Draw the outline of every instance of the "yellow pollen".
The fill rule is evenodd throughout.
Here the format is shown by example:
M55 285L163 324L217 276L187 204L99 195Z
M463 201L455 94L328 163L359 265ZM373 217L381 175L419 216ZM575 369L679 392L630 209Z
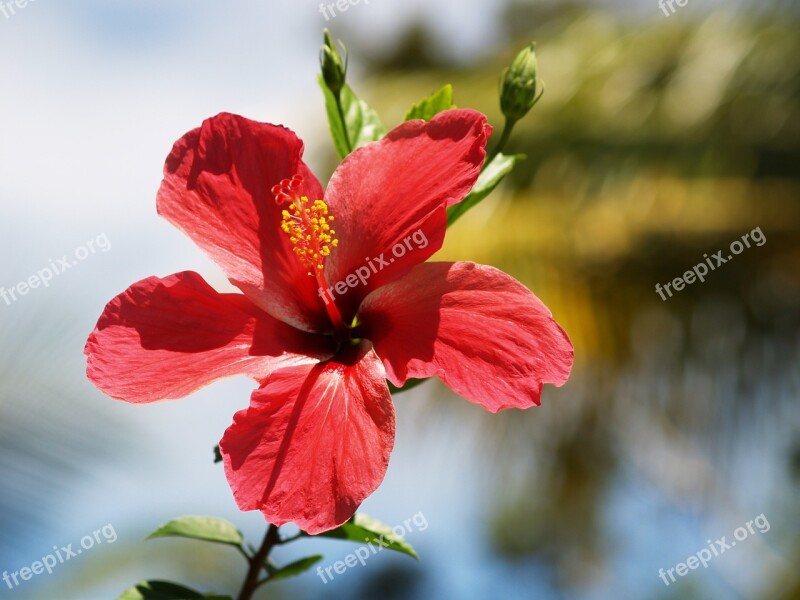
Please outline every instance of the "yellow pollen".
M283 210L281 228L288 235L293 247L293 252L297 255L301 262L309 270L308 275L323 271L325 258L331 254L331 248L338 246L338 240L331 237L336 234L329 224L335 218L328 215L329 211L327 204L321 200L310 201L307 196L296 196L287 210Z

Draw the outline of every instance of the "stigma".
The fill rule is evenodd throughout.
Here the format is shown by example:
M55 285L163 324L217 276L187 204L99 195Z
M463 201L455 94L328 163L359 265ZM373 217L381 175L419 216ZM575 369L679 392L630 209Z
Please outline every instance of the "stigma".
M309 269L307 275L319 276L324 269L325 259L338 244L338 240L333 237L336 232L331 226L335 216L329 214L329 209L326 203L319 199L312 201L307 197L299 193L303 180L301 176L295 175L290 179L285 179L271 189L278 206L289 203L288 207L282 210L281 228L288 236L295 253L303 266Z

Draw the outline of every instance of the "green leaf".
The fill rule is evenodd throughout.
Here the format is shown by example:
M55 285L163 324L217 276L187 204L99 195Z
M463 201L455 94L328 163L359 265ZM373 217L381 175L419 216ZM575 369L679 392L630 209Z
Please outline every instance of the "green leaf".
M117 600L194 600L198 599L217 600L232 600L231 596L226 596L211 594L205 595L178 584L164 581L142 581L124 592Z
M381 139L387 133L376 112L365 102L359 99L349 86L345 84L341 92L340 97L342 114L339 113L339 107L335 96L325 83L320 74L317 79L324 95L326 111L335 148L340 159L344 159L351 151L368 143Z
M432 95L422 100L413 106L404 117L404 121L415 119L423 119L429 122L437 113L456 107L453 103L453 89L451 84L447 84Z
M223 457L222 457L219 445L216 445L213 450L215 458L214 461L215 465L216 464L223 461Z
M149 535L146 539L152 539L166 537L181 537L231 545L242 548L244 540L242 535L233 524L225 520L211 517L201 517L189 516L173 520L165 524Z
M311 568L316 564L323 559L323 555L315 555L298 560L276 570L270 570L270 580L275 579L284 579L299 575Z
M319 536L352 541L359 543L372 543L412 556L415 560L419 558L414 548L401 537L395 535L391 527L364 514L357 513L347 522L335 529L319 534Z
M461 202L450 207L447 216L448 227L452 225L471 208L483 200L494 190L507 174L511 172L517 163L527 157L521 154L513 155L506 155L501 153L496 155L484 168L469 195Z

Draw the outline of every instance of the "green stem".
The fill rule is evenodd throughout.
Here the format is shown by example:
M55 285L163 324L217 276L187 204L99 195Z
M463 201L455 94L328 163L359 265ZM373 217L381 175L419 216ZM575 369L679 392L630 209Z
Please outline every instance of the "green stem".
M294 541L303 537L307 537L309 535L304 532L300 532L287 538L282 539L277 543L281 544L285 544Z
M348 131L341 102L341 91L339 94L335 94L336 103L338 115L341 123L344 134L345 140L347 146L348 154L352 152L354 148L350 140Z
M502 152L509 140L514 127L518 121L507 118L500 139L497 144L487 157L484 163L484 169L489 165L496 156Z
M251 600L255 591L265 580L259 581L259 576L273 547L281 541L278 532L278 528L274 525L270 524L261 546L257 552L249 560L249 569L243 586L236 600Z

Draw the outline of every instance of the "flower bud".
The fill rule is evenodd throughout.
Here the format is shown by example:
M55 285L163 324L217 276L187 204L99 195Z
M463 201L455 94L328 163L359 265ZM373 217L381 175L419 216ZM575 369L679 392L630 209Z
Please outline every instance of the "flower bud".
M346 62L347 58L346 48L344 63L341 56L336 48L328 30L325 28L323 45L320 52L320 60L322 75L326 85L333 93L338 98L345 83L347 66Z
M502 111L506 118L515 122L524 117L536 103L541 95L537 96L537 60L535 54L535 43L531 43L518 54L510 65L504 72L501 79L501 98L500 102Z

